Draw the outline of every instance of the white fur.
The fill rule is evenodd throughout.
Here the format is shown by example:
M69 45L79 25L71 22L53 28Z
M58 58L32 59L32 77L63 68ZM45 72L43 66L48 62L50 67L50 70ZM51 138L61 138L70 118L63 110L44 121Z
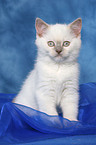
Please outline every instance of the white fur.
M36 44L38 48L38 53L37 60L35 65L34 70L32 70L23 85L22 89L13 101L13 102L25 105L38 110L46 113L50 115L58 115L56 108L56 106L60 106L64 115L62 116L70 120L77 120L78 110L78 103L79 99L78 88L79 70L77 60L78 55L81 44L80 35L76 38L71 32L69 25L64 24L58 24L54 25L49 25L49 26L45 34L41 37L40 38L37 34ZM47 43L48 41L52 41L56 42L59 41L63 44L63 41L69 41L71 42L69 46L65 48L64 49L62 53L62 57L56 57L56 53L52 47L49 47Z

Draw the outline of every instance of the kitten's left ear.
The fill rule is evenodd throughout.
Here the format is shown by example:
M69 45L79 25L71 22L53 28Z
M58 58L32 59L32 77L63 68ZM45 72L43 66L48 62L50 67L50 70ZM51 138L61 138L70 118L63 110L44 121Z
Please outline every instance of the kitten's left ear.
M79 18L77 19L70 24L69 25L70 29L71 28L72 33L74 33L77 38L81 32L82 24L82 20L83 19Z
M42 36L46 31L49 25L39 18L36 18L36 19L35 25L37 34L39 37L43 37Z

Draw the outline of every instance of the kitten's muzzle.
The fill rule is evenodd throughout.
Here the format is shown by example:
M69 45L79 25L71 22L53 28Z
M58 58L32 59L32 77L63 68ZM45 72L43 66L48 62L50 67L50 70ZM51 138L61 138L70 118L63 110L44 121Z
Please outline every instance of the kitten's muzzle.
M62 47L56 47L55 50L59 55L62 51L63 50Z
M63 49L61 45L61 42L57 42L57 43L55 47L55 51L59 54L61 53Z

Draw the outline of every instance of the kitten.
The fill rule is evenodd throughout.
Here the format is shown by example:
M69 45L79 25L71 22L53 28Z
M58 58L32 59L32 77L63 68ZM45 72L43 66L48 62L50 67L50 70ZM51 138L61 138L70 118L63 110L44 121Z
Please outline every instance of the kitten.
M81 43L81 33L80 35L81 30L82 22L81 18L76 19L75 21L67 25L65 24L61 24L49 25L39 18L37 18L36 21L36 33L37 31L36 40L36 44L38 48L37 60L34 68L30 73L26 80L25 81L21 90L14 100L12 101L15 103L21 104L35 109L46 113L49 115L58 115L57 107L58 105L61 109L63 114L63 117L68 119L71 120L77 120L78 113L78 109L79 95L78 90L79 68L77 60Z

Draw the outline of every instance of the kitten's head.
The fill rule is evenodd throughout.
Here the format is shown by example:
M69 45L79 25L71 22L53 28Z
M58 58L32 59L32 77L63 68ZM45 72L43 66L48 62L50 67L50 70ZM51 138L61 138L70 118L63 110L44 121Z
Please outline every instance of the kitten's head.
M49 25L39 18L37 18L36 21L36 46L37 44L39 54L41 54L41 56L45 56L48 57L54 61L60 63L64 62L68 62L75 61L77 59L79 52L79 51L81 44L81 32L82 22L81 18L76 19L75 21L67 25L65 24L61 24Z

